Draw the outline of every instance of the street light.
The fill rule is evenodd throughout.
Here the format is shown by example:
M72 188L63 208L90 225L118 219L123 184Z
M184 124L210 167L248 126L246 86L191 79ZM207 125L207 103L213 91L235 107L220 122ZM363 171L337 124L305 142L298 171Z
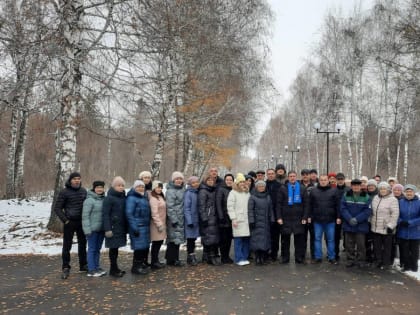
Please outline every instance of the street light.
M314 124L314 128L316 129L317 134L321 133L326 134L327 138L327 155L326 172L328 175L329 171L329 135L332 134L339 134L342 129L342 125L339 123L337 123L335 127L335 131L321 131L319 130L320 128L321 127L319 122L317 122Z
M288 144L287 146L286 144L284 148L286 152L290 152L292 153L291 164L291 169L289 170L295 170L293 169L294 157L294 153L296 153L300 151L300 146L297 146L296 149L292 150L289 150Z

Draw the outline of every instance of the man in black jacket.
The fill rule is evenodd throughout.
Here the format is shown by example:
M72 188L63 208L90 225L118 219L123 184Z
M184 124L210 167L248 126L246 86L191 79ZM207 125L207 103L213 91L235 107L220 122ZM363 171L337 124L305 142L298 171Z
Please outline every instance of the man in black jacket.
M64 279L68 278L70 270L70 251L72 246L74 233L76 232L78 244L79 267L81 272L87 272L86 238L82 228L82 215L83 203L86 198L87 192L81 185L81 177L79 172L72 172L65 184L65 188L60 192L55 203L54 210L57 215L64 224L63 231L62 265L62 278Z
M275 218L274 222L271 223L270 232L271 238L271 242L270 257L273 262L277 261L278 257L279 246L280 238L280 226L277 222L276 212L277 196L280 190L281 185L276 179L276 174L274 169L270 168L267 171L266 190L271 197L272 205L273 210Z
M335 249L335 224L341 224L339 208L340 208L340 200L336 188L330 187L329 180L327 175L321 175L319 178L319 185L311 191L310 198L310 216L314 226L315 238L315 258L314 263L322 263L322 237L325 232L327 243L328 261L332 264L337 264Z

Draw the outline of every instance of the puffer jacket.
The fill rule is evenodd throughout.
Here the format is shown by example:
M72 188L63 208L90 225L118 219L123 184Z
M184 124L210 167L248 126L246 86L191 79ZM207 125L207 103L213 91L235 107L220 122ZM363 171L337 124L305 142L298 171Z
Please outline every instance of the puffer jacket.
M185 240L184 235L184 194L185 190L183 185L179 186L175 185L172 181L167 184L166 198L167 208L167 241L172 242L178 245L182 244Z
M354 195L353 191L349 190L342 198L341 202L340 211L343 227L343 232L360 233L367 234L369 231L369 224L368 220L372 213L370 206L370 199L366 192L361 192L359 196ZM357 220L358 224L354 226L350 225L349 220L354 217Z
M82 225L84 233L87 235L91 234L93 232L98 232L103 231L103 202L105 195L103 194L99 195L92 191L87 191L87 197L83 204L82 219Z
M185 238L197 238L200 236L199 229L199 224L198 201L198 190L191 187L189 187L186 191L184 195L184 208L185 230ZM192 228L187 226L193 224Z
M239 191L234 188L228 195L227 206L229 216L231 221L236 221L237 227L232 226L233 234L234 237L246 237L250 236L249 226L248 221L248 201L250 197L250 193L246 191L245 192Z
M113 236L105 239L105 248L117 248L125 246L127 244L127 240L126 236L127 232L127 224L126 220L125 211L126 198L125 191L119 192L116 191L111 187L108 191L107 195L104 200L103 205L103 217L104 231L113 231Z
M131 249L136 250L146 249L149 248L150 242L150 222L151 212L148 197L146 191L143 195L137 192L133 188L127 193L126 205L126 209L125 209L127 221L129 226L129 233L130 239ZM137 237L133 234L138 231L139 235Z
M224 183L216 189L216 208L219 222L219 226L224 228L227 227L231 227L231 221L228 214L227 203L228 196L230 192L232 189L232 187L229 187Z
M329 186L324 187L318 186L312 189L309 199L310 199L309 205L310 211L309 211L312 222L321 223L331 223L336 221L336 219L340 218L340 196L336 188L333 188Z
M200 186L198 194L198 205L199 215L200 229L201 239L204 245L208 246L215 245L219 243L219 238L218 219L216 209L216 186L209 186L204 183L203 182Z
M70 180L67 180L65 184L65 189L61 190L54 205L54 210L60 220L64 223L69 220L74 221L82 221L82 213L84 200L86 199L87 193L86 189L80 186L76 188L71 186Z
M166 214L167 212L165 199L161 196L155 197L149 194L149 202L151 210L151 216L150 229L151 241L160 241L166 239L167 234L166 233ZM159 233L158 227L161 227L163 230Z
M414 196L414 198L410 200L404 198L399 201L400 211L398 222L399 223L402 221L406 221L410 224L406 227L398 226L397 235L398 238L410 240L420 240L420 201L418 196Z
M378 195L374 196L371 205L372 211L372 215L370 219L371 227L372 232L385 235L387 232L387 227L393 230L396 228L399 215L399 206L398 201L391 193L382 197Z
M250 231L250 246L251 250L259 250L266 251L271 248L271 239L270 228L271 224L274 220L273 210L271 198L268 192L261 192L255 191L255 193L250 196L248 203L248 220L250 225L253 225L253 227Z

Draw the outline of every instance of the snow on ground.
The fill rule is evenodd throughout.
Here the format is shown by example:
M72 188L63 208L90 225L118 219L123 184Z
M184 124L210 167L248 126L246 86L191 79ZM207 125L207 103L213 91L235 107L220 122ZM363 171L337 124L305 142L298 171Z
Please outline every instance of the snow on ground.
M0 255L27 254L37 254L56 255L61 254L62 242L62 234L50 232L46 228L50 216L51 206L51 202L40 202L29 200L23 200L19 201L14 199L9 200L0 200ZM420 281L420 271L416 273L412 272L406 272L407 275ZM73 245L72 252L77 252L77 245ZM396 259L395 265L395 269L399 270L398 266L398 259ZM128 245L121 250L131 251ZM202 247L198 240L197 246Z

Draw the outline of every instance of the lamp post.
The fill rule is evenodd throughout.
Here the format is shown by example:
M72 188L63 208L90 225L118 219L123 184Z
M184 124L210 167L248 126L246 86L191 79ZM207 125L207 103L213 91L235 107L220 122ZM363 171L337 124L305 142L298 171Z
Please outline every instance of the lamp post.
M327 153L326 172L328 175L329 171L329 135L332 134L339 134L342 129L342 127L340 123L337 123L334 131L321 131L319 130L320 128L321 127L319 122L317 122L314 124L314 128L316 129L317 134L324 133L322 134L326 134L327 138Z
M294 164L293 166L294 160L294 153L296 153L300 151L300 146L297 146L296 149L292 150L289 150L289 148L286 144L284 148L286 152L291 152L292 156L291 161L291 166L290 170L294 170L293 168Z

